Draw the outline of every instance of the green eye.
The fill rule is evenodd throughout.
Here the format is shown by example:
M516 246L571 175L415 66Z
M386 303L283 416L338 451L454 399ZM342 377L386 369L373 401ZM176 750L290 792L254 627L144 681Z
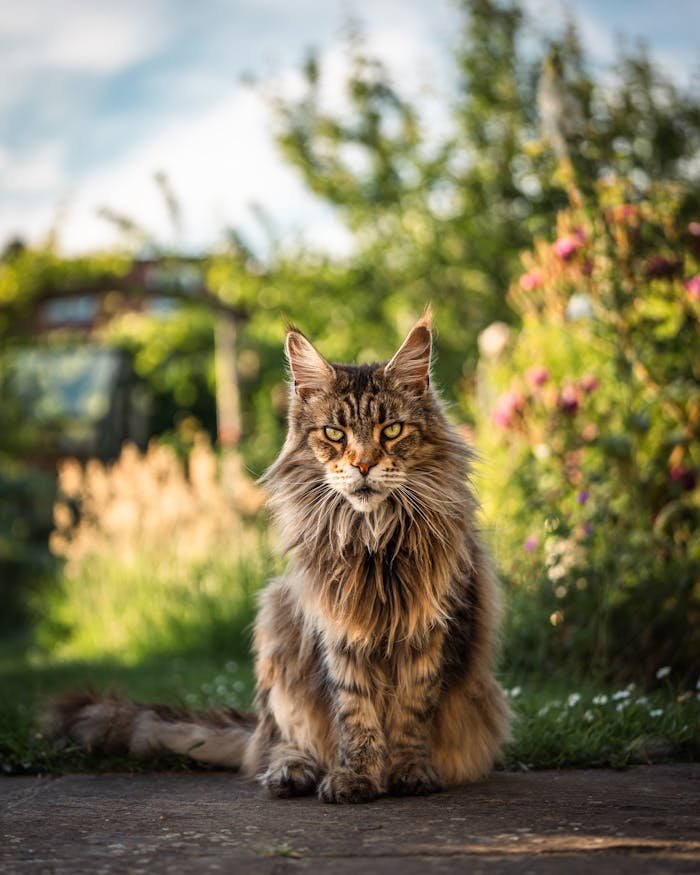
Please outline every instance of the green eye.
M341 442L344 440L345 436L344 432L339 429L331 427L324 427L324 433L327 438L331 441L336 442Z
M397 437L401 434L403 425L397 422L391 424L387 426L382 430L382 434L385 438L392 439Z

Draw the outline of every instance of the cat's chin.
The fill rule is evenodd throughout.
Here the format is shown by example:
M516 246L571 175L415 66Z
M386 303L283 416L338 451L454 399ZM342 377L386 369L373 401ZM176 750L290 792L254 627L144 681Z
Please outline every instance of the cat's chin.
M369 513L377 509L385 500L386 494L382 492L372 491L359 491L345 496L353 509L361 513Z

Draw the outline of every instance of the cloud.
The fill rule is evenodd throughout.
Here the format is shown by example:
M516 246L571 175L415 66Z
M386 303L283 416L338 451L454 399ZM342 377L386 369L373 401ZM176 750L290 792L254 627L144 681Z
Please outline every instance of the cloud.
M0 67L4 74L22 74L30 70L34 76L38 71L107 74L122 70L147 57L165 41L169 33L167 18L161 15L161 4L122 0L118 4L107 0L94 0L88 3L83 0L22 0L7 5L3 12L1 29L3 49Z
M62 223L60 241L66 251L81 251L109 246L118 240L117 232L96 214L101 206L132 217L162 244L183 245L189 248L207 248L217 241L226 227L238 227L260 247L266 245L250 205L259 204L271 217L281 234L288 235L302 230L335 251L343 250L349 242L340 224L321 203L314 200L277 153L272 140L267 109L259 95L242 86L211 109L175 120L148 141L134 146L129 153L103 169L87 174L74 189ZM163 202L152 177L157 170L165 172L183 207L182 239L176 239Z

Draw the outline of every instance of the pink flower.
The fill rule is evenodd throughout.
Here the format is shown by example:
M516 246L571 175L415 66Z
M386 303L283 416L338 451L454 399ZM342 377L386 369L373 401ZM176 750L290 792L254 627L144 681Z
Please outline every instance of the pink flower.
M700 300L700 274L696 274L687 280L684 284L684 286L690 298L694 300Z
M525 373L525 381L534 389L538 388L546 383L550 377L550 373L548 369L541 365L537 365L528 369Z
M543 280L541 271L534 269L520 276L519 284L524 290L529 291L541 286Z
M594 374L586 374L580 379L579 384L583 391L589 394L596 390L599 385L599 380Z
M693 221L689 223L688 227L688 231L692 237L700 237L700 222Z
M579 407L579 398L577 390L575 386L569 385L570 386L565 386L561 389L558 400L558 405L563 412L570 414L575 414Z
M569 260L582 245L585 241L585 236L579 228L574 233L558 238L553 245L553 250L556 255L564 260Z
M524 542L524 549L528 552L534 552L538 545L538 541L535 536L531 535L526 538Z
M525 399L521 394L512 390L504 393L497 399L492 415L492 420L495 424L505 428L511 428L517 417L524 409Z

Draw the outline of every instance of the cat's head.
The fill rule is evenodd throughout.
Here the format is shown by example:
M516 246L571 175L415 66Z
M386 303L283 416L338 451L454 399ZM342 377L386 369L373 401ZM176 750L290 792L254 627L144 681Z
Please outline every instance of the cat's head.
M313 455L322 468L325 483L345 498L356 511L367 513L379 507L393 493L410 501L412 474L431 458L431 436L442 417L438 403L430 388L430 368L432 344L430 313L426 315L416 323L397 352L387 363L355 366L330 364L301 332L293 328L288 329L285 348L294 382L294 390L290 412L290 434L298 448Z

